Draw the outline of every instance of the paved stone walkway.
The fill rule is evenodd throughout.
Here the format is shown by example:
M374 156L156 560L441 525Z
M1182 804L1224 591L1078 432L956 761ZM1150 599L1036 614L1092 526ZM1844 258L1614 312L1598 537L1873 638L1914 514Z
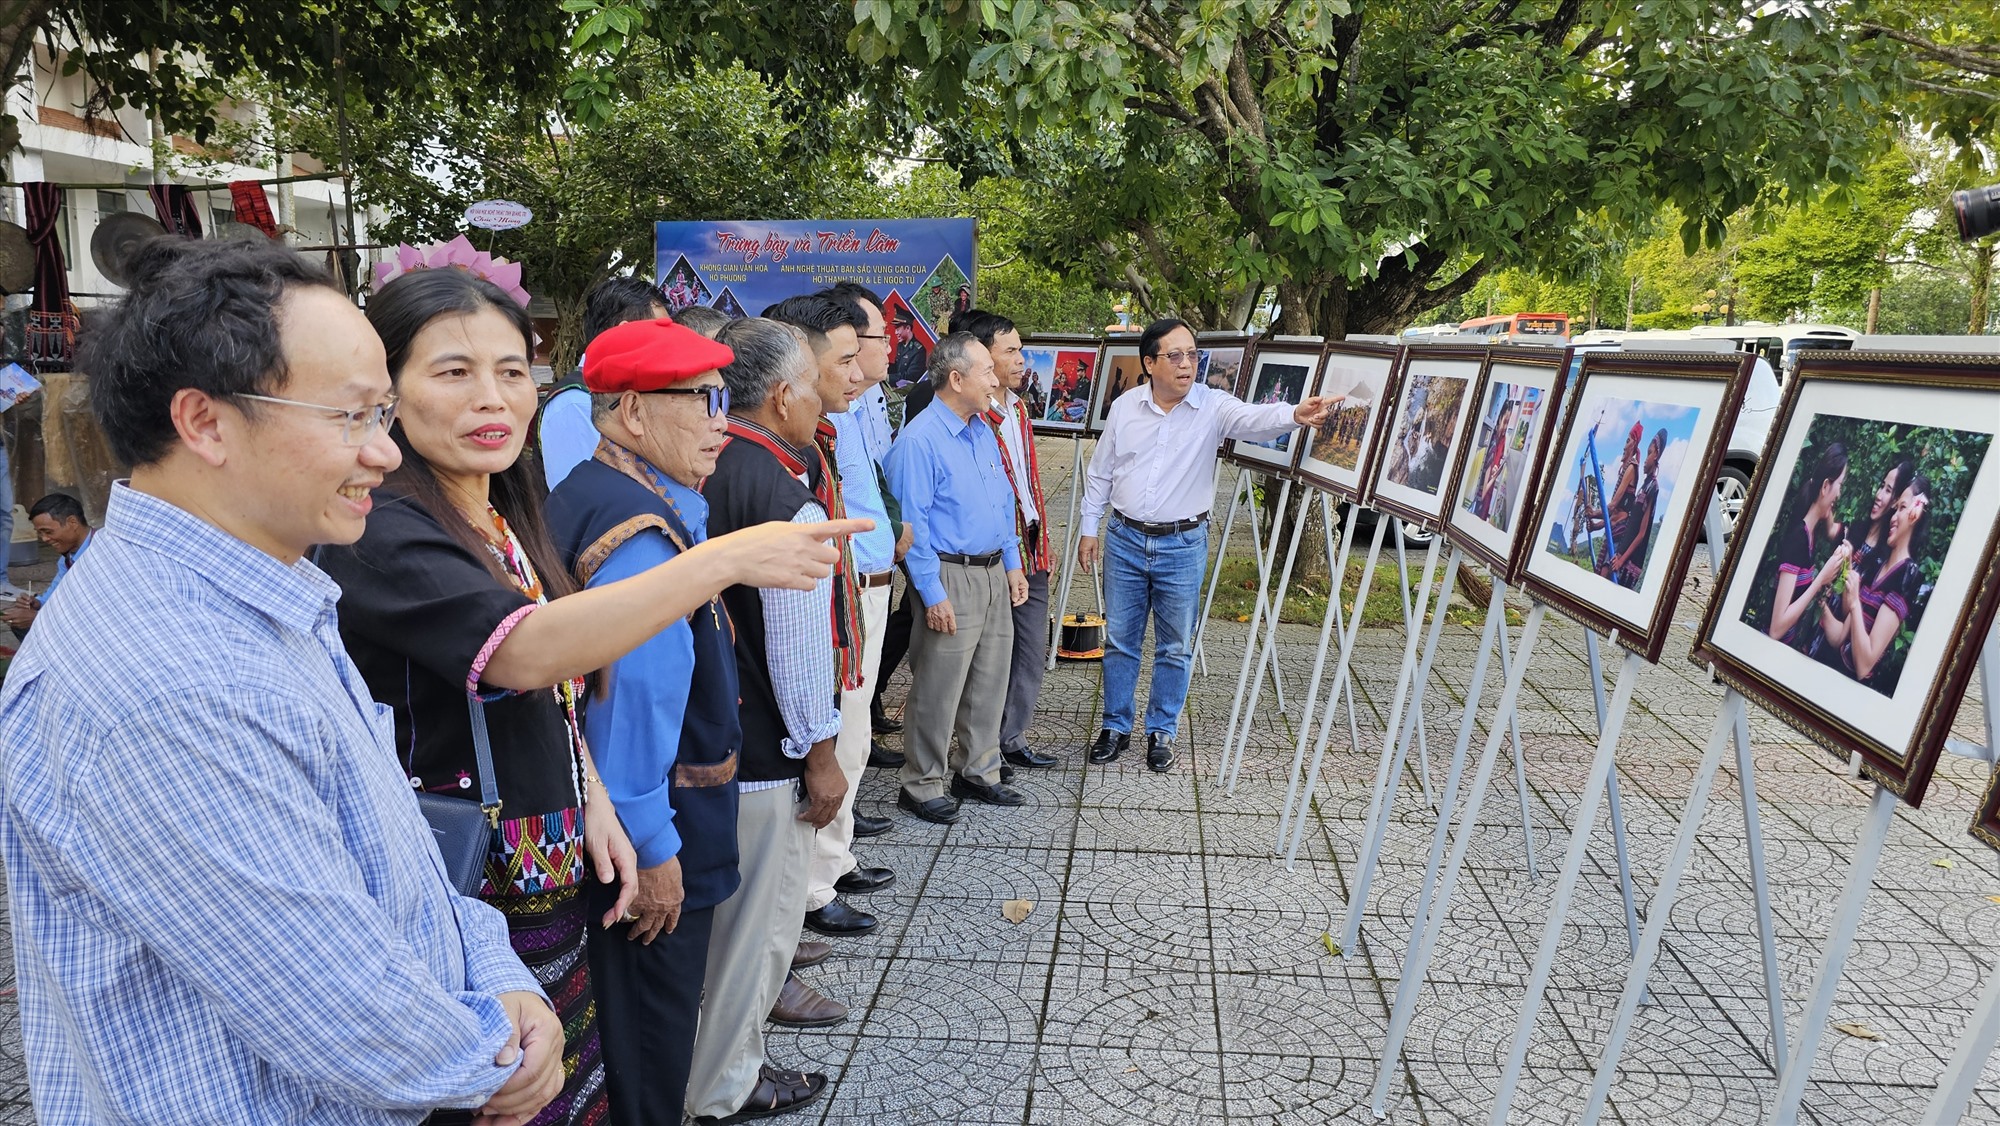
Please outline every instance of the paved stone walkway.
M883 917L876 934L847 941L809 978L855 1011L843 1027L774 1034L773 1059L833 1075L831 1097L788 1123L1304 1123L1372 1121L1365 1108L1428 843L1428 818L1407 778L1358 952L1333 958L1321 939L1343 911L1380 739L1401 650L1401 629L1366 629L1356 664L1365 743L1357 752L1337 736L1295 872L1272 861L1276 824L1316 627L1285 626L1282 656L1294 715L1262 707L1235 795L1211 782L1247 626L1211 622L1208 677L1196 677L1177 770L1153 776L1136 754L1107 769L1082 764L1098 711L1096 665L1062 665L1051 676L1032 739L1064 762L1017 779L1031 804L1012 811L969 805L960 825L940 829L896 813L897 828L860 852L900 873L894 890L854 901ZM1500 770L1394 1088L1390 1122L1439 1124L1484 1121L1542 923L1595 731L1580 628L1551 616L1535 656L1521 713L1541 882L1524 878L1518 801ZM1833 1019L1858 1021L1883 1035L1875 1042L1829 1033L1805 1100L1805 1121L1834 1125L1916 1121L2000 946L1997 858L1964 832L1985 776L1975 763L1947 761L1923 810L1899 812ZM1719 785L1614 1097L1612 1120L1628 1124L1756 1122L1774 1093L1739 811L1727 777ZM1803 1007L1868 791L1783 724L1752 718L1788 1006L1795 1021ZM1627 955L1606 820L1601 818L1515 1113L1516 1122L1574 1122L1622 983ZM1719 695L1675 641L1662 665L1641 675L1619 765L1642 908L1666 855ZM1442 780L1477 634L1450 626L1427 706L1434 776ZM15 1010L0 1002L0 1123L30 1122ZM2000 1068L1991 1067L1968 1121L2000 1122ZM893 809L894 779L871 769L860 802L871 813ZM1702 565L1681 616L1686 637L1710 582ZM1053 478L1068 461L1067 443L1044 442L1042 463ZM1008 899L1035 902L1021 924L1001 916ZM1966 709L1959 734L1983 740L1975 709Z

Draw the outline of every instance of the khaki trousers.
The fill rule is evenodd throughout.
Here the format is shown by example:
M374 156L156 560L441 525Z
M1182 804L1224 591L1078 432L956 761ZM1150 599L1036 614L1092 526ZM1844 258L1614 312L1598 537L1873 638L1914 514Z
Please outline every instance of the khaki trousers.
M853 853L853 809L858 788L866 768L872 740L870 704L875 691L874 674L879 660L889 612L889 586L883 586L861 591L864 648L861 669L869 678L857 689L840 693L841 727L835 746L836 760L847 783L847 793L834 820L816 833L806 911L814 911L829 904L836 897L834 882L858 866Z
M999 782L1000 728L1008 687L1014 637L1014 623L1006 572L999 562L982 568L940 561L940 579L956 617L956 633L947 635L931 629L921 613L913 623L909 655L912 679L905 710L905 763L901 775L902 788L919 802L946 795L949 771L990 785ZM954 734L959 744L955 755L952 748Z
M688 1113L697 1116L729 1116L741 1108L751 1094L765 1060L764 1023L786 979L801 930L814 829L799 819L798 787L789 782L776 788L740 793L738 831L740 885L735 894L715 908L703 1004L694 1045L687 1100Z

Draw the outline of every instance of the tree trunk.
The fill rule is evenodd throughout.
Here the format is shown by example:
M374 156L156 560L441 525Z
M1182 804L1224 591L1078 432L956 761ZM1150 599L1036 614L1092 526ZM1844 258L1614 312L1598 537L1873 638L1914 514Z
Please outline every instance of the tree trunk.
M1882 292L1881 287L1877 286L1871 288L1869 292L1864 334L1872 335L1876 333L1878 328Z
M1967 332L1974 335L1984 335L1989 317L1989 307L1995 247L1993 242L1989 241L1974 247L1974 264L1971 276L1971 310Z
M1265 288L1260 284L1251 284L1237 294L1228 311L1222 328L1240 332L1247 332Z
M1275 333L1281 335L1311 335L1315 330L1313 319L1315 300L1308 287L1298 282L1286 280L1278 283L1279 316L1274 328Z
M585 294L549 295L557 311L558 324L550 351L550 360L555 379L559 381L567 376L577 364L583 350L583 321L586 301Z
M0 66L4 66L5 81L0 83L0 91L10 90L30 56L37 32L44 26L52 0L0 0ZM9 113L0 113L0 157L11 153L20 146L20 123Z

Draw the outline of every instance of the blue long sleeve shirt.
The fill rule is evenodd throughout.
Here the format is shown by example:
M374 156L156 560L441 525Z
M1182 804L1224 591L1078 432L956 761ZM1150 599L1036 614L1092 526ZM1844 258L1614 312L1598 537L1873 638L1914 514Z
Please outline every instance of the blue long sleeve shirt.
M865 433L866 424L857 410L828 416L836 432L835 446L842 496L848 517L866 517L876 522L873 530L850 537L856 568L865 575L887 571L894 565L895 538L890 529L890 521Z
M680 619L609 666L610 692L591 703L586 714L586 737L607 792L644 868L655 867L680 854L681 842L670 800L669 782L677 760L695 660L692 629ZM659 529L645 529L614 549L586 585L592 589L635 576L678 555L671 541ZM701 495L658 473L654 477L673 500L697 543L706 538L707 506Z
M168 502L116 484L103 528L41 616L0 690L0 841L10 893L23 1045L37 1117L45 1126L177 1122L415 1125L433 1108L481 1106L516 1069L494 1065L512 1027L498 993L541 990L510 947L505 919L490 906L455 894L394 748L390 709L375 702L342 645L334 612L341 589L308 561L287 565Z
M996 435L981 417L966 419L941 404L907 421L891 447L885 466L891 488L901 504L904 522L913 530L913 541L904 561L912 582L926 607L948 600L939 576L939 551L978 556L1000 550L1007 570L1020 568L1020 554L1014 516L1014 493L1000 461L1002 456Z

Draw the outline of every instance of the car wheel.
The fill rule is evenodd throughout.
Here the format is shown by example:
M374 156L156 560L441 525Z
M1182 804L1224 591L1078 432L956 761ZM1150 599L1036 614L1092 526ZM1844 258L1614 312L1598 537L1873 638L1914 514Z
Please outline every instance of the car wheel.
M1401 524L1401 529L1405 546L1409 550L1418 550L1427 549L1434 537L1434 533L1404 520Z
M1732 538L1746 505L1750 486L1750 479L1747 473L1735 466L1725 465L1718 472L1715 488L1725 540Z

